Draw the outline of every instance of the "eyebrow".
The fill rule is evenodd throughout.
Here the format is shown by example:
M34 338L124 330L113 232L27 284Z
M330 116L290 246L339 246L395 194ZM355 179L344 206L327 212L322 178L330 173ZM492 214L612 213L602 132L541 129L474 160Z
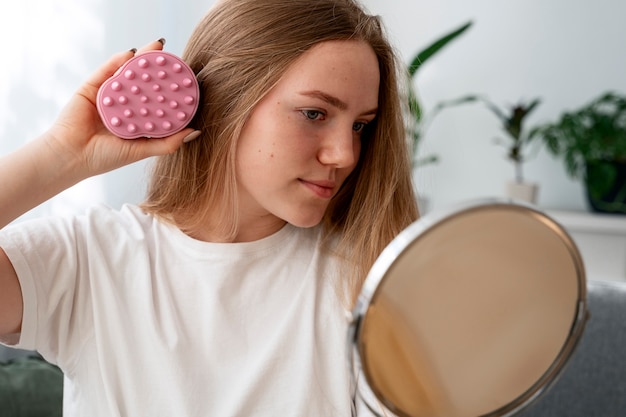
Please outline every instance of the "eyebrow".
M299 93L302 95L319 99L326 102L331 105L341 110L345 110L349 107L345 102L338 98L318 90L313 90L311 91L306 91ZM374 108L363 113L363 115L373 115L377 114L378 108Z

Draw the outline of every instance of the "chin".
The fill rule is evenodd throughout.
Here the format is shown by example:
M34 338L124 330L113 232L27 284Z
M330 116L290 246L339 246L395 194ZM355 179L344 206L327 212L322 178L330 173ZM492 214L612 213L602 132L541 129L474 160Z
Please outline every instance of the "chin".
M301 213L297 216L292 216L284 220L294 226L304 228L309 228L317 226L321 223L323 217L323 213L321 214L312 214L308 216L302 215L305 213Z

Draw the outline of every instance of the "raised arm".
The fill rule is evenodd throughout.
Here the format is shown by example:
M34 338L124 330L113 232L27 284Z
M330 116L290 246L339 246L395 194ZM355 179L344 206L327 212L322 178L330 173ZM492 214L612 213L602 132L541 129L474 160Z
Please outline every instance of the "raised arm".
M14 152L0 158L0 228L4 227L21 215L64 190L86 178L113 170L151 156L161 155L173 152L181 145L186 137L191 138L195 136L192 129L187 128L167 138L159 139L139 139L127 140L116 137L109 133L101 121L95 104L98 89L120 66L134 55L132 50L115 55L101 67L78 89L51 128L40 136ZM0 335L16 332L20 328L22 316L22 301L19 283L15 272L4 251L0 247ZM136 53L162 48L162 42L156 40Z

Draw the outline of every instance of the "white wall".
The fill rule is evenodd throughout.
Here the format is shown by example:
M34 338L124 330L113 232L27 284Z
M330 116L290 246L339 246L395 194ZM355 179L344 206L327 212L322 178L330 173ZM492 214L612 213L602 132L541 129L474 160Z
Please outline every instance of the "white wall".
M426 111L440 101L469 93L484 93L502 105L539 96L544 101L528 121L532 123L554 119L564 109L576 107L607 88L626 90L626 56L623 52L626 28L622 21L626 11L626 4L617 0L551 0L547 3L536 0L362 0L371 11L382 15L395 43L405 60L436 38L470 19L474 21L474 26L421 69L416 83ZM109 55L123 49L140 46L162 36L168 39L166 49L180 54L191 31L214 0L135 0L21 0L0 5L0 35L3 40L4 57L0 72L0 152L7 153L38 134L50 124L74 89ZM513 176L512 166L504 159L503 149L493 144L492 139L499 134L499 126L493 115L477 104L446 111L436 118L427 132L423 150L440 154L441 163L418 170L415 181L421 192L429 196L433 207L444 206L460 200L503 195L504 183ZM145 164L138 164L91 180L72 189L36 210L35 214L79 211L84 207L101 201L114 206L141 200ZM561 163L542 151L525 166L526 177L540 183L539 205L546 208L585 210L586 206L580 184L566 178Z
M421 68L416 81L422 103L426 110L433 108L438 102L471 93L485 94L498 104L506 105L536 97L542 97L542 104L528 117L528 126L556 119L562 111L574 109L608 89L616 89L626 93L626 56L624 52L626 3L619 0L504 0L363 0L371 12L381 15L405 61L432 41L469 20L474 22L473 27ZM418 189L430 198L432 207L445 206L460 200L504 195L504 183L513 177L513 167L504 157L504 149L494 144L493 138L500 136L500 126L494 116L482 106L476 104L447 110L434 119L425 137L423 150L438 153L441 159L440 164L423 168L415 174ZM554 159L543 149L525 165L525 177L540 184L539 207L580 210L587 209L581 184L566 177L562 162Z

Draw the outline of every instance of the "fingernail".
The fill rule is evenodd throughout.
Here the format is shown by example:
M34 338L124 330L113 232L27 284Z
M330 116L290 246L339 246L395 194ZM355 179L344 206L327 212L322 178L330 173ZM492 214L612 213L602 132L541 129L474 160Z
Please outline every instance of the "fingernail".
M165 38L161 38L157 40L159 41L157 42L159 42L163 45L165 45L166 41Z
M189 134L183 139L183 143L187 143L192 141L196 139L200 136L202 132L198 130L195 130Z
M131 52L134 54L137 52L137 48L132 48L128 51Z

